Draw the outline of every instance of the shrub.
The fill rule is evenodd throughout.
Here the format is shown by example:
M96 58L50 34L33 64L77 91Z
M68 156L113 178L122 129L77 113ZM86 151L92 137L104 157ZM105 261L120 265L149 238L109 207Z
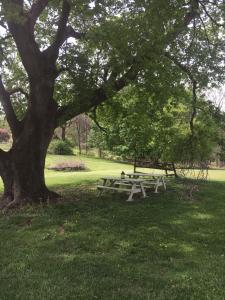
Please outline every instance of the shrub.
M2 128L0 128L0 142L8 142L10 138L10 135L6 129Z
M55 140L53 141L52 141L48 149L48 153L52 154L63 155L73 155L73 150L71 146L68 142L59 140Z
M81 162L74 161L70 161L68 162L61 162L53 166L48 167L49 170L62 171L76 171L85 170L86 168L84 162L80 161Z

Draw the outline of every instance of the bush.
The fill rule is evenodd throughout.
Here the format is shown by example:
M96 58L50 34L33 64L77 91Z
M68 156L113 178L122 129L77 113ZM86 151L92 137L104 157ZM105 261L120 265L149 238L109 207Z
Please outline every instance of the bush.
M63 155L73 155L73 149L69 143L65 141L57 140L53 140L55 141L52 141L48 149L48 153L52 154Z
M10 138L10 135L6 129L2 128L0 128L0 142L8 142Z
M48 168L49 170L62 171L76 171L85 170L86 168L85 164L84 163L80 161L81 162L74 161L70 161L68 162L61 162L53 166L51 166Z

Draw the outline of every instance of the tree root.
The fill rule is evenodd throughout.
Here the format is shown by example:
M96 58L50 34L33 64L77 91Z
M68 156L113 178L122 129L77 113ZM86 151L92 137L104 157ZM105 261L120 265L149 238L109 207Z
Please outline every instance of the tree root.
M9 198L3 198L1 202L0 200L0 209L3 213L7 213L7 211L21 207L22 207L28 204L39 204L37 205L44 204L57 204L62 197L58 194L55 192L51 191L47 191L43 196L39 197L31 198L33 197L18 197L13 199L8 197Z

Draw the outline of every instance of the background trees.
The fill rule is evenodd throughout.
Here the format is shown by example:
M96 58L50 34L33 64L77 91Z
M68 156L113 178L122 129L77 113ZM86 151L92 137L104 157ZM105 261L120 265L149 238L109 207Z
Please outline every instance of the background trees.
M221 125L216 117L212 105L206 102L204 98L199 98L197 104L198 105L196 115L193 121L194 127L194 137L190 124L193 112L191 93L187 91L176 95L172 95L164 101L159 101L156 94L150 95L148 92L139 90L135 87L130 86L117 95L112 102L106 103L98 108L97 118L99 123L105 130L103 136L108 147L113 152L126 158L147 158L156 161L169 161L178 162L194 160L199 162L209 160L212 154L212 151L219 140L219 132Z

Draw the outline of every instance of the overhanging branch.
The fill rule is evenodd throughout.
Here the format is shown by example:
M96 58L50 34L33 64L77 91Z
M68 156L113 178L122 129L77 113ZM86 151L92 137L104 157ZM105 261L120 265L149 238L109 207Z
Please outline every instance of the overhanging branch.
M124 75L117 79L118 75L113 71L107 82L93 92L92 96L88 99L80 99L79 103L76 103L76 108L73 103L63 106L59 108L57 117L59 125L62 120L64 123L79 114L89 111L91 108L96 107L111 97L113 93L115 93L121 90L137 77L138 71L133 64ZM108 96L108 88L112 92Z
M188 77L191 82L192 88L192 110L190 119L189 124L190 129L191 133L191 151L193 151L193 144L192 144L195 132L194 129L194 123L197 113L197 81L191 72L188 68L188 67L179 62L176 58L172 56L167 52L165 52L164 55L173 62L176 66L180 68L182 72L184 72Z
M104 132L107 133L107 130L99 124L99 122L97 118L97 106L95 106L91 112L91 114L89 116L94 122L99 129Z

